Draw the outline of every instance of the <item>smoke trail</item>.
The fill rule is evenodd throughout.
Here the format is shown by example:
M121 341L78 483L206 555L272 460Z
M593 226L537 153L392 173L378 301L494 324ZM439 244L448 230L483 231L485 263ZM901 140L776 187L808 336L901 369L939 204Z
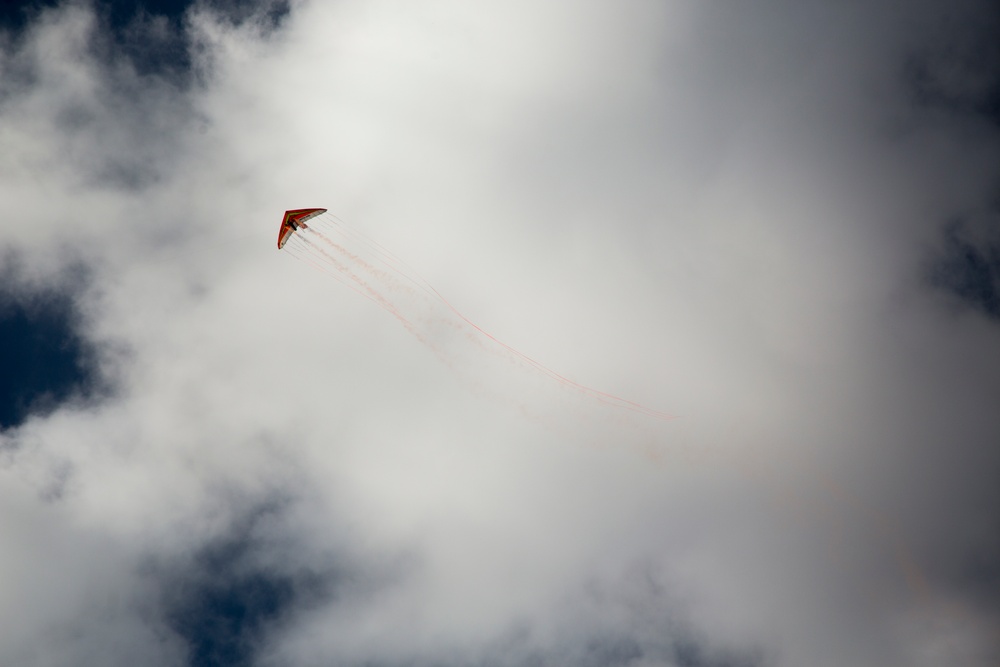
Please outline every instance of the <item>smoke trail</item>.
M543 377L553 386L591 403L615 410L630 412L657 420L670 420L673 416L630 400L588 386L570 379L502 341L468 318L411 267L381 245L329 214L325 214L310 221L308 227L292 236L292 254L337 279L376 303L403 324L405 328L454 370L465 368L473 373L467 378L482 391L499 398L499 387L489 389L482 384L481 377L486 375L488 357L508 368L516 368L538 380ZM530 406L523 399L524 394L512 400L526 414L540 414L540 406Z

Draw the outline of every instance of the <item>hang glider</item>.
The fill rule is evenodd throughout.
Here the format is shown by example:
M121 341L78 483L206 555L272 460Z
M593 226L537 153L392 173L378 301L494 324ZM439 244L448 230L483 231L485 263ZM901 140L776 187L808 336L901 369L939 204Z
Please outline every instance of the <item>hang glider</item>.
M308 228L305 222L324 213L328 210L321 208L311 208L307 209L297 209L285 211L279 230L278 241L278 249L282 248L296 230Z

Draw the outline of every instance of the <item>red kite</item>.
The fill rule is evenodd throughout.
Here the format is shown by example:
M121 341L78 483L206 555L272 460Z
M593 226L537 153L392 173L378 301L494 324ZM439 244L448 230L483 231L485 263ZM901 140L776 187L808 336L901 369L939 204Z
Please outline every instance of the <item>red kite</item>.
M278 248L281 249L294 232L301 228L304 229L308 228L305 222L326 212L328 209L318 208L311 208L309 209L296 209L286 211L279 229L278 242Z

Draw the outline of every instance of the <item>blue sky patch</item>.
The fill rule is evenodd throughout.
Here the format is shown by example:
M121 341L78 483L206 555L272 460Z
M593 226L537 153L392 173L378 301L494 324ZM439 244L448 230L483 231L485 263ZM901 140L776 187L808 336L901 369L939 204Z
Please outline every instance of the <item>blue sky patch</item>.
M140 75L159 75L185 84L192 73L190 37L184 23L185 12L198 3L188 0L111 0L106 2L93 2L93 7L101 25L99 38L94 40L94 49L108 62L126 59ZM288 0L208 0L201 4L236 25L254 19L265 32L277 29L290 12ZM42 11L65 4L54 0L28 0L0 3L0 28L17 35L26 29Z
M8 287L0 293L0 429L16 426L33 413L48 412L72 396L91 394L97 382L96 372L91 361L91 348L78 330L79 320L71 293L55 289L10 291L9 270L3 279Z
M188 650L188 666L193 667L241 667L253 664L263 643L270 633L279 630L295 609L325 594L325 578L315 573L279 567L266 558L274 541L260 537L261 524L279 520L284 506L281 502L266 504L251 511L247 518L236 521L228 531L200 549L187 565L176 571L164 581L165 602L164 615L168 626L182 639Z
M1000 246L976 242L967 235L962 224L955 221L947 226L944 233L944 246L942 254L932 267L930 278L933 285L955 296L968 306L993 319L1000 320Z

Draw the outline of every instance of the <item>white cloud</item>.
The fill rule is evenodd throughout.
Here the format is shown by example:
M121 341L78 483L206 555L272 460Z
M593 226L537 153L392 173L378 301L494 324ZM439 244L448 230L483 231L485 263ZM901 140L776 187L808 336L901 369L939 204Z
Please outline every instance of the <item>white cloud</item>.
M272 570L329 572L342 556L365 582L303 605L260 654L278 664L436 662L517 664L534 658L668 664L684 646L698 645L704 665L737 655L753 664L988 664L996 655L996 569L980 575L993 593L975 597L971 563L998 551L989 471L995 467L996 324L950 314L919 282L924 258L946 216L986 205L997 178L996 127L933 114L910 104L903 75L907 55L927 41L937 9L861 11L834 3L749 8L688 3L385 3L301 3L277 32L215 20L207 9L187 14L201 80L187 89L95 59L86 47L95 25L87 9L73 6L44 14L20 47L8 47L0 71L20 73L0 104L0 199L14 220L0 235L40 275L53 275L68 256L93 266L93 284L80 296L90 338L128 350L109 357L121 391L100 406L69 406L3 435L3 536L0 616L18 618L18 630L0 641L0 663L175 664L181 642L157 615L157 578L141 567L152 558L179 562L226 533L245 507L274 496L292 498L280 531L256 544ZM592 402L534 382L524 370L464 355L455 374L383 311L273 248L281 211L300 206L326 206L403 257L472 319L513 346L573 379L681 416L673 423L597 417ZM95 607L106 625L87 654L71 636L91 632ZM975 16L972 2L954 16Z

